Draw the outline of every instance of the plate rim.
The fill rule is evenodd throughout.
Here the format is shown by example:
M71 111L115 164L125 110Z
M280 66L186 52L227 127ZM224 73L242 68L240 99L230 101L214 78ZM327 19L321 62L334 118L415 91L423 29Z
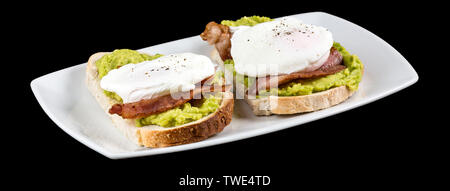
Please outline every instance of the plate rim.
M340 107L332 107L325 110L318 115L314 115L303 121L299 124L292 120L288 120L274 125L270 128L252 130L244 133L241 133L228 137L211 140L211 139L189 144L175 146L162 148L157 148L120 152L112 152L94 142L82 134L65 127L61 121L53 114L43 100L42 96L38 90L38 83L45 78L54 74L68 70L72 70L78 67L84 67L85 63L80 64L62 69L43 75L32 80L30 83L31 88L34 95L39 104L44 111L57 126L73 138L95 151L110 159L118 159L147 156L177 152L213 146L245 139L262 135L293 127L299 125L304 124L333 115L337 114L359 107L378 100L393 94L410 86L417 82L419 78L418 74L404 56L388 43L370 31L354 23L334 15L320 11L315 11L290 15L288 16L293 16L311 14L311 15L316 14L334 18L352 25L363 31L368 33L377 40L381 42L393 52L398 54L403 62L405 62L408 68L408 73L412 73L412 78L402 84L391 89L389 89L376 96L365 99L337 111L333 111ZM162 45L168 43L194 37L192 36L142 48L137 50L139 51L154 46Z
M38 88L38 82L44 78L56 73L61 72L65 70L72 70L77 67L82 67L80 66L85 65L85 62L84 64L80 64L62 69L36 78L31 81L30 83L31 89L36 99L41 107L50 119L61 129L70 136L88 147L101 154L109 158L110 158L111 154L114 154L90 140L86 137L81 134L75 132L69 128L66 128L63 124L50 110L43 100L42 95L39 93Z

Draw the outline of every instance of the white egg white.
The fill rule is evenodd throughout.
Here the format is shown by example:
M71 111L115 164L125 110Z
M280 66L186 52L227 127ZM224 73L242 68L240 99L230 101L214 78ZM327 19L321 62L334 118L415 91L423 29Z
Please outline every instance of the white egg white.
M331 32L323 27L306 24L299 20L292 17L285 17L272 21L259 24L252 27L243 27L235 30L231 39L231 56L233 57L236 72L254 77L260 77L270 75L274 75L287 74L300 71L310 71L318 68L328 57L330 49L333 44L333 38Z
M195 88L195 84L214 74L215 72L214 65L208 57L191 53L182 53L180 54L174 54L166 55L151 61L146 61L136 64L128 64L116 69L111 70L101 80L100 85L102 89L116 93L121 97L124 103L136 102L145 99L149 99L158 95L167 94L171 92L188 91Z

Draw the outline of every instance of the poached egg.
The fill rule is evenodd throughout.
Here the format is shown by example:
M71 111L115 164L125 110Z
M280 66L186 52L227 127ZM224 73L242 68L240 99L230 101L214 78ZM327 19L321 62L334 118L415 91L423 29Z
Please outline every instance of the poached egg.
M154 60L141 62L136 64L128 64L116 69L111 70L101 79L100 84L101 88L108 91L114 92L120 96L124 103L136 102L145 99L150 99L157 96L168 94L171 92L182 92L189 91L195 88L195 84L200 82L206 78L213 75L215 71L214 65L208 57L191 53L181 53L179 54L171 54L160 57Z
M231 56L233 57L236 72L253 77L262 77L270 75L288 74L301 71L311 71L320 67L327 59L333 44L332 33L323 27L306 24L299 20L292 17L284 17L272 21L258 24L252 27L245 26L237 28L233 28L233 34L231 40Z

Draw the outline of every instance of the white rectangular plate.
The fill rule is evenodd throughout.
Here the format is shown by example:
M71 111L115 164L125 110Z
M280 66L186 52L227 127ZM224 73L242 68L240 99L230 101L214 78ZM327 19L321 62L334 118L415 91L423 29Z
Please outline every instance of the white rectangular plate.
M325 27L331 30L335 41L341 43L350 53L358 55L365 65L365 73L359 89L350 99L336 106L319 111L304 114L281 116L276 115L259 117L253 115L249 107L241 100L236 101L232 123L219 134L201 142L165 148L150 149L137 146L130 142L115 128L110 120L97 103L93 96L89 93L85 84L85 71L86 63L75 66L51 73L33 80L30 85L39 103L50 118L62 129L77 140L94 150L112 159L152 155L187 150L220 144L273 132L305 123L332 115L366 104L396 92L413 84L418 80L418 75L405 58L385 41L365 29L345 20L329 14L320 12L313 12L304 14L292 15L308 23ZM164 54L186 52L192 52L208 56L212 48L198 36L195 36L138 50L150 54L160 53Z

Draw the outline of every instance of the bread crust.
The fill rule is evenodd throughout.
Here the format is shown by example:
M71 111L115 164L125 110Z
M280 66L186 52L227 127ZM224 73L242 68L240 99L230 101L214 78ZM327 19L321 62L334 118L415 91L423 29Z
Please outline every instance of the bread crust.
M344 101L350 97L354 92L350 90L345 86L342 86L334 88L328 90L308 95L298 96L285 96L287 97L269 96L264 98L252 99L245 98L246 102L251 106L253 112L257 115L285 114L291 114L309 112L324 109L338 104Z
M262 98L250 98L244 93L248 90L243 84L237 83L233 83L236 87L236 97L245 99L246 103L250 106L252 110L255 115L289 114L302 113L306 112L310 112L327 108L338 104L348 99L355 92L344 86L336 87L325 91L314 93L309 95L280 97L276 96L270 96ZM211 53L211 59L220 65L224 65L217 50L215 48Z
M106 96L100 86L100 81L98 78L98 70L94 62L109 52L101 52L92 55L88 61L86 69L86 83L89 90L94 97L105 112L111 119L116 128L120 130L123 134L135 143L141 146L156 148L154 147L164 147L184 144L196 142L206 139L222 131L227 125L231 123L234 103L232 92L221 92L222 98L221 106L213 113L199 120L179 126L166 128L154 125L150 125L142 127L136 127L134 121L130 119L124 119L116 114L112 115L108 112L109 108L114 104L118 102Z

